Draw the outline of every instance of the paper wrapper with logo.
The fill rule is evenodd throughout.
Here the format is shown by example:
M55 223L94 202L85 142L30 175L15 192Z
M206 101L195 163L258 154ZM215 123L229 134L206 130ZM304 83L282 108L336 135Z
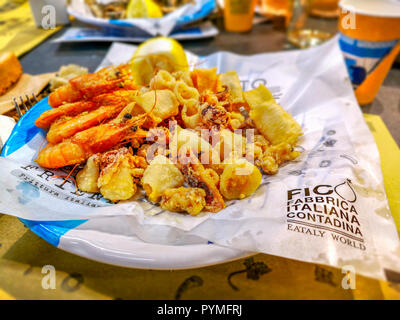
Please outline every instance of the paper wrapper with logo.
M218 67L219 72L237 71L245 91L264 83L270 89L277 100L301 125L304 133L299 142L300 158L281 167L277 175L264 177L261 185L253 195L246 199L228 202L227 208L215 214L205 213L195 217L164 211L144 200L143 195L138 195L136 200L112 205L99 196L82 193L76 196L74 183L63 181L66 173L48 171L37 166L34 161L45 134L34 127L33 121L43 110L40 104L29 115L32 119L23 134L14 134L3 152L8 157L0 159L0 211L31 220L61 220L90 219L77 227L88 231L101 229L103 234L119 234L123 237L137 237L146 242L178 245L213 242L219 245L247 251L260 252L304 261L340 267L351 265L359 274L384 279L386 270L400 271L400 249L398 236L385 193L377 148L356 101L336 38L319 47L309 50L257 55L248 57L221 52L202 58L188 54L190 63L202 62L202 67ZM113 44L102 65L128 61L136 47L122 44ZM107 216L114 216L110 224Z

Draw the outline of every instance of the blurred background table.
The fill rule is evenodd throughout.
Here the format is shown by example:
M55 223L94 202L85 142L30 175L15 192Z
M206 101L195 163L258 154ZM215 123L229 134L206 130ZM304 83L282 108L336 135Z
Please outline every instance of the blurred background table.
M357 275L357 290L344 290L341 285L343 274L337 269L259 254L253 257L219 265L197 269L173 271L140 270L117 267L99 263L64 252L52 246L31 232L16 218L0 214L0 298L8 297L20 299L385 299L400 299L400 280L392 282L380 282ZM21 62L25 72L35 74L57 71L61 65L73 63L88 67L93 72L103 58L111 44L103 42L79 43L52 43L53 39L57 38L67 27L53 35L31 51L21 57ZM285 32L276 28L270 23L257 24L250 33L244 34L227 33L222 30L220 21L215 21L222 31L217 38L182 42L184 48L200 55L205 55L221 50L229 51L240 54L253 54L293 49L286 42ZM396 142L400 144L400 70L398 65L392 68L374 103L362 108L363 112L377 114L381 116ZM43 278L42 267L48 264L56 267L56 290L44 290L40 284ZM71 26L78 26L78 22L73 22Z

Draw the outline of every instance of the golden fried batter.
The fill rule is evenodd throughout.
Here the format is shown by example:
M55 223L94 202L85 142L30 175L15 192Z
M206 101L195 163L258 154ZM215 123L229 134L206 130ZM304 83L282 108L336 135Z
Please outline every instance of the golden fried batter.
M201 188L205 190L206 194L206 210L213 212L217 212L225 208L225 203L216 183L215 175L210 173L210 171L206 170L194 154L189 150L186 152L190 152L190 155L185 154L185 162L177 162L180 169L184 175L185 181L189 186L197 188ZM186 161L187 158L190 161Z
M146 165L139 157L135 157L129 152L127 148L121 148L121 149L110 151L103 154L99 157L100 169L100 175L97 182L101 194L107 199L113 201L126 200L131 198L136 193L137 189L136 181L143 175L144 169L139 166Z
M244 159L232 159L231 163L227 164L220 178L220 189L222 194L225 198L230 200L237 199L242 199L254 193L257 189L261 183L262 176L258 168Z
M143 187L150 201L154 202L158 202L162 194L165 190L169 188L181 187L184 181L184 177L178 169L171 160L161 155L159 155L153 159L150 164L145 171L143 175L142 182Z
M294 160L300 155L300 151L294 151L292 146L288 143L280 143L280 144L267 147L260 157L256 159L255 164L263 169L266 174L270 174L272 175L277 173L280 164L285 163L283 162Z
M97 181L99 177L100 172L99 163L99 158L97 155L93 155L87 160L86 164L82 170L77 173L76 179L79 189L85 192L95 193L99 192L99 187L98 189Z
M200 110L201 120L204 127L210 129L221 129L227 127L229 120L229 113L221 106L204 103L204 104L200 106Z
M206 197L206 193L203 189L199 188L189 188L181 187L179 188L172 188L165 190L162 196L160 203L161 208L171 211L178 212L186 212L193 216L197 215L202 211L206 204L205 197Z

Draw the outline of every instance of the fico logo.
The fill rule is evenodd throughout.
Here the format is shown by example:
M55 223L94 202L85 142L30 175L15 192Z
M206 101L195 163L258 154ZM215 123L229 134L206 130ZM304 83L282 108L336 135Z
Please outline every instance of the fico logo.
M360 218L356 207L357 195L350 179L346 179L336 185L322 184L312 187L308 187L292 189L287 191L287 231L301 233L307 236L322 238L330 237L334 240L344 245L359 249L364 251L366 247L361 225Z
M350 179L346 179L343 183L337 185L334 189L335 193L344 200L348 201L348 202L352 203L356 202L357 198L357 196L355 192Z
M335 186L328 185L322 184L323 185L318 185L311 189L311 188L307 187L303 189L298 188L294 189L288 191L288 200L292 200L295 195L300 195L302 194L306 197L311 196L311 192L315 195L324 196L330 195L334 193L344 200L348 202L353 203L357 201L357 196L355 192L350 179L346 179L345 181Z

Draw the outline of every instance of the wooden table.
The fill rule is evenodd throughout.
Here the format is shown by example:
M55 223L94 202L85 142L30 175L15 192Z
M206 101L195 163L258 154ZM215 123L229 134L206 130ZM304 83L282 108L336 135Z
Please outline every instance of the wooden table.
M340 286L343 275L338 269L260 254L253 257L219 265L204 268L178 271L139 270L117 267L99 263L64 252L47 243L29 230L17 218L0 214L0 298L2 288L10 296L21 299L217 299L379 299L400 297L400 284L381 282L357 276L357 290L345 290ZM50 41L61 34L57 33L33 50L22 57L21 61L25 71L34 74L55 71L62 65L73 63L89 67L90 71L94 70L103 58L111 43L54 43ZM235 34L222 31L218 38L183 42L184 47L200 55L206 55L222 49L240 54L252 54L292 49L286 42L285 33L268 24L259 24L249 34ZM400 69L392 68L374 103L363 108L364 112L380 114L397 142L400 143L400 126L398 126L400 115ZM56 290L45 290L41 287L43 265L54 265L57 273Z

